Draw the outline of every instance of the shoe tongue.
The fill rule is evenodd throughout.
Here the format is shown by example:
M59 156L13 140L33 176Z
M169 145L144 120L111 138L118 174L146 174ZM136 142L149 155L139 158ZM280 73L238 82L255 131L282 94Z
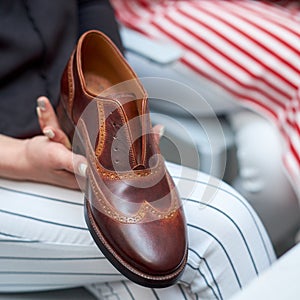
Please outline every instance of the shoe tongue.
M110 95L111 98L118 101L122 106L126 116L128 120L130 120L134 118L139 117L139 112L138 105L139 105L141 101L140 99L136 99L136 96L132 93L117 93Z
M134 159L130 161L132 169L138 169L142 168L142 141L143 137L142 135L143 131L142 116L142 99L137 99L134 93L124 92L112 94L111 93L110 97L119 103L122 107L124 114L124 118L126 123L127 121L128 135L129 135L131 151Z

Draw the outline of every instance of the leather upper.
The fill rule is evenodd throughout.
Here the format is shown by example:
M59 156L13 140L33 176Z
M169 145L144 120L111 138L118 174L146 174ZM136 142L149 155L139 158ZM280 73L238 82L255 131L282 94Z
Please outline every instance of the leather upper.
M187 251L187 243L185 219L180 199L177 190L171 177L166 169L165 164L151 130L147 95L135 74L115 47L98 32L92 31L82 36L66 67L62 78L61 95L62 104L67 114L79 131L88 161L88 180L86 196L90 204L93 216L99 229L112 249L116 257L120 257L134 268L148 274L155 274L162 275L174 272L182 267ZM119 89L117 84L131 80L129 89ZM105 78L96 75L107 71ZM94 56L94 52L102 53ZM105 89L106 84L111 85Z

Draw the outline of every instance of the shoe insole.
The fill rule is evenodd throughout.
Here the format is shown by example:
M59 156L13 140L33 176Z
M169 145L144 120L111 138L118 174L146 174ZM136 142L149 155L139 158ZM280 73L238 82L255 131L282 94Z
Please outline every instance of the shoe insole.
M84 77L85 77L85 81L87 86L87 90L91 93L95 95L98 95L103 91L108 88L112 86L112 84L109 80L105 78L95 74L91 72L85 72Z

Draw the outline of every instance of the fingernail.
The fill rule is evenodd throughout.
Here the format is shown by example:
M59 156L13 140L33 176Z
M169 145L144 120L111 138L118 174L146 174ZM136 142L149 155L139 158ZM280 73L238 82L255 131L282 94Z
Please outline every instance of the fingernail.
M36 111L39 118L41 118L41 112L40 107L36 107Z
M38 107L39 107L41 111L45 111L46 109L46 103L44 99L44 98L41 97L37 99L37 101Z
M55 135L52 129L45 129L44 131L43 129L43 134L49 138L49 139L53 139L55 136Z
M160 138L164 135L165 129L166 128L162 126L159 131L159 136Z
M80 175L84 177L86 176L87 165L84 163L80 163L78 169Z

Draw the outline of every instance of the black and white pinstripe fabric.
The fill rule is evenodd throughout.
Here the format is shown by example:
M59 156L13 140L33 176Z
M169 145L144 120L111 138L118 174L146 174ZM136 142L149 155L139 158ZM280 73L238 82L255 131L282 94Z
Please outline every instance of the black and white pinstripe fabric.
M0 179L0 292L33 291L46 290L79 286L86 286L101 299L175 299L227 299L270 265L275 259L274 252L266 232L257 216L249 205L239 194L226 184L205 174L172 164L168 163L167 166L177 185L183 200L188 225L189 243L189 254L188 263L180 284L165 289L157 290L144 288L129 282L115 270L93 243L83 218L83 198L81 193L47 185L24 182L16 182Z

